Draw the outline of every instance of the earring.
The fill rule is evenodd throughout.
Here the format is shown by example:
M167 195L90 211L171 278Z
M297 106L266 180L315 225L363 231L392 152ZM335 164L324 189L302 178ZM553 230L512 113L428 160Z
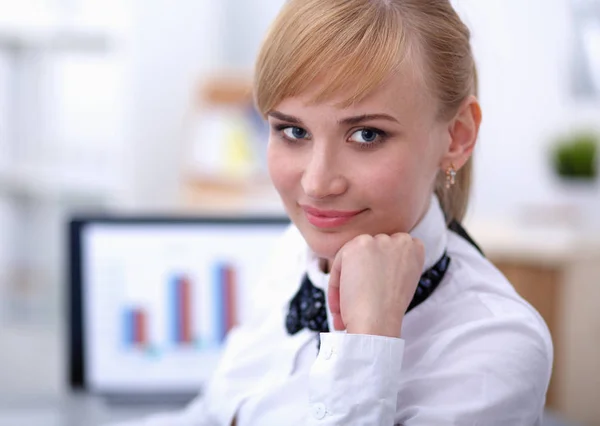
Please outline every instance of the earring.
M448 168L447 168L445 173L446 175L446 189L450 189L456 182L456 175L457 173L455 167L453 163L452 162Z

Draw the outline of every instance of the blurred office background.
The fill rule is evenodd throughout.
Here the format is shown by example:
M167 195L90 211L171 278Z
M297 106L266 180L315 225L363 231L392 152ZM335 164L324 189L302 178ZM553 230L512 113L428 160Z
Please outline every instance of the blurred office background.
M265 127L250 107L248 91L253 61L263 34L285 0L0 0L0 403L3 398L52 395L65 393L64 334L66 279L65 222L76 211L137 214L283 214L281 206L267 179L264 161ZM600 187L597 150L600 131L600 0L457 0L453 2L473 32L473 44L478 65L484 119L475 161L476 176L467 226L493 260L547 319L554 336L558 359L548 405L566 419L589 425L600 425L600 315L595 308L600 301Z

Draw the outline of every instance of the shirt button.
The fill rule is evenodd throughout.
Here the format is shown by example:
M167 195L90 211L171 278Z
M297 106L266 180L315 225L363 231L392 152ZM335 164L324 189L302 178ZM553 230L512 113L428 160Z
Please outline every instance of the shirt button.
M326 408L324 404L320 403L317 403L313 404L313 417L316 419L320 420L324 418L326 414Z

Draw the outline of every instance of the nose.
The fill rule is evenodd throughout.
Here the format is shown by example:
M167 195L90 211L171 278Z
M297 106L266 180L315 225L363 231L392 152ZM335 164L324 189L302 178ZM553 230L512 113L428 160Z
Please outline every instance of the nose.
M341 162L338 153L326 146L320 147L318 143L314 143L312 151L303 173L301 184L306 195L313 199L323 199L329 197L341 195L347 191L348 187L348 182L344 175Z

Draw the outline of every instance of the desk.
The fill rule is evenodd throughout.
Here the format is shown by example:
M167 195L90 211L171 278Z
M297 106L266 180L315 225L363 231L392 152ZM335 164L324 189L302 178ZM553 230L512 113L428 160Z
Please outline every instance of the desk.
M14 400L9 403L5 401L0 407L0 426L100 426L116 422L134 419L141 419L157 412L166 412L183 408L170 405L134 406L108 406L103 400L87 395L80 395L72 394L61 397L42 400L33 398Z

